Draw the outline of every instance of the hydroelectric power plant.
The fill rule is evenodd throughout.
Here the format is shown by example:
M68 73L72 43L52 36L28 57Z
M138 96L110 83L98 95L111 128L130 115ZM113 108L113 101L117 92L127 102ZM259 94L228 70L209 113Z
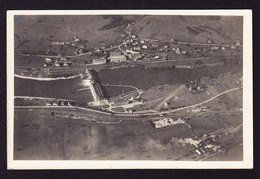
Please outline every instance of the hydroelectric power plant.
M87 69L86 70L85 74L86 72L87 79L85 81L86 86L89 86L90 90L94 100L95 101L91 102L87 103L91 106L99 106L107 104L107 101L103 92L99 84L96 79L96 77L92 72L91 70Z

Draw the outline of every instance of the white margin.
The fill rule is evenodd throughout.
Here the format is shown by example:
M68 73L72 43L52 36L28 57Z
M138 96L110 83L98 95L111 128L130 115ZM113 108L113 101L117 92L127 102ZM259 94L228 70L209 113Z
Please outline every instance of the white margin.
M7 11L7 91L7 168L12 170L17 169L185 169L249 169L253 168L253 95L252 62L252 10L89 10L85 11L71 10L40 10L25 11L23 10ZM14 118L14 15L101 15L104 14L145 15L213 15L242 16L244 17L243 26L243 151L244 160L236 162L222 161L160 161L136 160L126 161L104 160L72 160L68 161L64 160L47 161L35 160L13 160Z

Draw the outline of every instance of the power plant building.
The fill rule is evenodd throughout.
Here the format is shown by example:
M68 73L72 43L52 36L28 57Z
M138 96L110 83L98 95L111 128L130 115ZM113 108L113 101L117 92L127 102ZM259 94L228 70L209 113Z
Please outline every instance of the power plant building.
M116 52L111 52L110 57L110 62L112 63L116 63L125 62L126 60L126 56L121 53L122 52L114 51Z

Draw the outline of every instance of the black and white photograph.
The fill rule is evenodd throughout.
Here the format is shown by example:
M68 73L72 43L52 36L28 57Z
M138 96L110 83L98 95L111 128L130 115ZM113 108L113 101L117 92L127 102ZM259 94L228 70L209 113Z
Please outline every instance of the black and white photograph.
M212 168L252 168L253 139L252 124L252 16L250 10L203 10L169 11L164 10L138 11L133 10L125 11L100 10L98 11L9 11L7 15L8 39L7 45L8 91L7 105L8 109L7 129L8 135L8 166L13 169L37 169L53 167L62 168Z

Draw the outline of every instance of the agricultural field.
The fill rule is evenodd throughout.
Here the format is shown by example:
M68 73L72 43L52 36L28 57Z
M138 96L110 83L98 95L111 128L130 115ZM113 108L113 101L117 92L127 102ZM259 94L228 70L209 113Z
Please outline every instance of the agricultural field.
M24 56L20 56L16 55L15 58L14 64L16 68L42 68L44 65L45 59L41 57Z
M210 38L214 39L214 42L219 43L226 43L234 39L241 38L243 33L242 29L237 27L242 25L243 21L242 17L221 16L217 17L206 17L191 16L187 17L183 16L172 16L174 17L166 16L145 16L140 22L136 23L133 27L133 31L141 38L147 38L156 39L164 41L172 39L176 40L184 41L199 42L204 43Z
M156 100L157 99L162 98L167 96L167 94L176 89L178 85L170 85L166 84L164 85L157 85L153 86L150 88L144 91L145 92L141 95L142 99L143 99L149 102L150 101Z
M223 115L218 115L216 114L210 115L195 116L190 119L189 123L193 129L194 134L196 134L196 136L201 136L206 133L211 133L219 129L224 128L236 127L242 123L242 117L241 113L238 113L238 115L232 115L232 116L228 113L223 113Z
M15 36L15 53L30 53L34 54L41 53L45 53L51 48L50 43L54 41L63 42L70 41L76 36L86 42L85 47L92 48L97 47L101 44L106 45L114 44L123 32L122 27L126 26L130 22L140 17L136 16L104 16L100 15L80 16L57 16L49 15L45 16L35 15L29 16L15 16L15 26L16 26L14 34ZM63 52L67 52L68 49L66 50L63 49Z
M178 125L166 129L156 130L152 127L149 121L140 122L136 121L127 122L126 121L116 125L109 125L97 124L89 121L68 119L68 118L55 117L50 115L51 111L47 109L21 110L17 109L15 112L15 134L14 158L22 160L25 159L37 160L35 159L48 160L46 159L52 160L77 159L81 160L88 159L113 159L117 160L122 159L133 159L137 160L141 159L148 160L155 160L161 158L161 157L166 160L174 160L185 155L183 149L175 146L171 141L172 136L179 137L177 136L191 137L191 134L186 126Z
M229 74L225 75L221 75L217 78L202 77L199 84L203 84L206 86L206 90L202 92L195 94L191 93L191 92L185 84L180 84L172 85L168 84L160 85L155 85L144 91L141 97L145 101L145 105L148 109L159 110L166 108L176 108L184 106L187 106L199 103L208 100L213 97L218 95L223 92L227 90L239 87L239 83L241 83L241 75L237 74ZM240 108L242 104L242 98L241 91L233 91L235 92L225 94L216 99L214 103L222 99L220 103L221 108L225 107L225 109ZM165 105L167 101L167 107ZM218 106L217 104L214 105Z
M221 140L222 145L226 146L226 152L224 153L220 153L214 156L207 159L205 160L208 161L213 161L217 159L223 161L242 161L243 159L243 143L241 137L242 135L243 137L243 132L241 128L240 130L234 133L223 137Z
M239 145L237 145L223 154L224 153L220 153L212 157L206 159L205 161L214 161L218 160L225 161L242 161L243 159L243 155L241 155L243 152L243 145L237 144Z

